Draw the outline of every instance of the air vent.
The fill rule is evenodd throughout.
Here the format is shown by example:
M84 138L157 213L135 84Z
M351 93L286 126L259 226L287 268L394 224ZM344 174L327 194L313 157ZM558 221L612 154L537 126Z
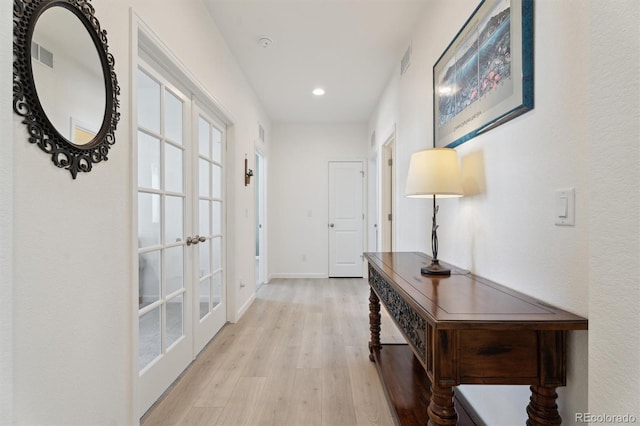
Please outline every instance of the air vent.
M401 61L401 74L402 76L406 72L410 65L410 61L412 52L412 47L413 46L409 45Z
M53 69L53 53L36 43L32 42L31 54L34 59L46 66Z
M375 137L376 135L375 130L374 130L371 135L371 138L370 143L371 147L374 147L375 145Z
M265 140L265 134L264 129L259 123L259 140L262 142L266 141Z

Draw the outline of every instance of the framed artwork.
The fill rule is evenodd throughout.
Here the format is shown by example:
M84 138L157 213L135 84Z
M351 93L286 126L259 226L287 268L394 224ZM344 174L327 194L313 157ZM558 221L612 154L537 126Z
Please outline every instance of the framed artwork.
M433 68L434 147L455 147L480 134L481 134L534 108L534 83L533 0L483 0L435 64Z

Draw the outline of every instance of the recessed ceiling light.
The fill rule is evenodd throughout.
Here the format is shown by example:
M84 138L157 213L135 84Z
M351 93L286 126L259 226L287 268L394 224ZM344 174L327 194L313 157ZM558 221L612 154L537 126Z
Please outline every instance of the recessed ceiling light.
M321 88L315 88L312 93L316 96L321 96L325 94L325 90Z

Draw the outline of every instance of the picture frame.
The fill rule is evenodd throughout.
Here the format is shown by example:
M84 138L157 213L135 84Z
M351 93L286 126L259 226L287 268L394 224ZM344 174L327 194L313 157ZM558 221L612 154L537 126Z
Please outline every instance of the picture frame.
M478 6L433 66L433 111L434 147L455 147L534 108L534 55L533 0L483 0Z

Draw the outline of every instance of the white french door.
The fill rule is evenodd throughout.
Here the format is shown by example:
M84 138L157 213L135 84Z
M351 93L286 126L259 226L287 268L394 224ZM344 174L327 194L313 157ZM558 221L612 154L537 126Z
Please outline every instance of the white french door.
M226 302L225 245L224 162L226 139L225 125L207 112L197 106L194 110L194 117L196 133L194 140L198 140L198 153L193 168L197 173L197 177L194 181L194 193L198 195L194 199L194 222L197 226L196 233L200 240L195 242L198 246L198 261L194 263L195 276L197 281L196 298L195 306L197 311L194 331L195 341L195 353L199 352L223 326L226 321Z
M204 346L226 322L226 287L224 255L225 251L224 148L226 144L226 127L213 116L205 113L181 90L150 65L141 60L137 75L137 173L138 305L138 354L140 405L138 414L143 415L190 363Z
M137 187L137 222L139 291L138 302L138 360L140 380L140 415L147 410L193 359L191 285L191 271L186 267L191 261L192 255L186 245L185 238L191 227L189 212L189 184L187 162L189 155L189 99L150 67L146 66L137 70Z

